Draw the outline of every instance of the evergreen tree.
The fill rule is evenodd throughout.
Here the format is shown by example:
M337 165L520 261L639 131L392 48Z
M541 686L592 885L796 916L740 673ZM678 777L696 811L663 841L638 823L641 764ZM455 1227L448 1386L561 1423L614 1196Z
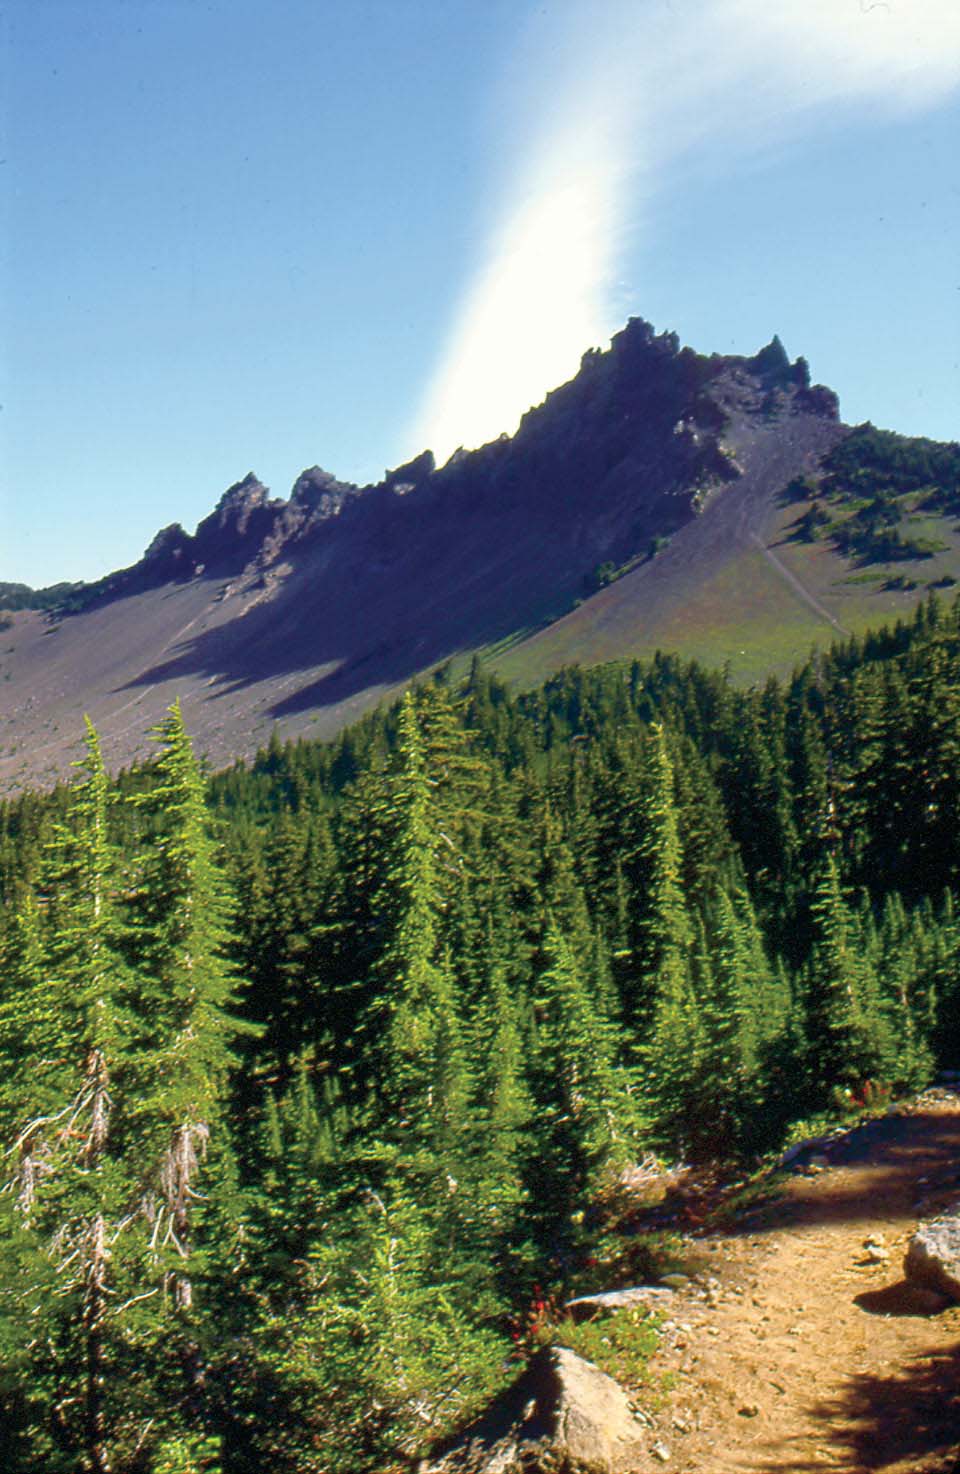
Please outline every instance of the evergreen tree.
M631 1073L621 1062L625 1046L616 1026L603 1012L595 992L581 971L571 945L551 921L544 944L546 967L537 979L535 1005L537 1022L532 1073L538 1104L549 1125L549 1148L537 1165L538 1190L536 1194L565 1213L591 1189L636 1156L642 1124Z
M752 1116L759 1106L760 1086L757 1052L760 1019L764 1016L766 969L757 970L756 938L726 892L719 890L711 908L711 967L708 987L701 996L700 1013L703 1039L691 1114L698 1144L721 1156L737 1147L744 1131L750 1129Z
M276 1474L363 1474L408 1463L426 1446L460 1423L500 1382L507 1343L472 1319L459 1291L438 1269L431 1225L402 1184L390 1178L377 1190L367 1188L328 1203L336 1211L337 1231L319 1234L309 1255L294 1266L295 1279L282 1305L263 1317L248 1347L243 1365L228 1367L225 1474L268 1468Z
M806 973L806 1024L809 1077L817 1098L826 1105L837 1091L861 1086L865 1079L877 1077L889 1052L888 1025L880 1009L875 975L865 954L861 932L854 914L843 897L837 866L832 856L828 856L813 898L812 909L815 939Z
M883 1078L900 1090L919 1087L927 1083L932 1075L933 1063L930 1041L932 1030L932 1011L927 993L927 974L926 957L936 930L936 922L931 912L908 919L900 895L890 894L885 900L877 946L876 974L882 985L882 1005L887 1018L889 1047L883 1062Z
M0 1114L10 1170L2 1203L2 1352L18 1367L50 1414L31 1428L32 1455L51 1470L75 1468L78 1458L89 1474L106 1474L149 1418L132 1360L144 1314L127 1307L151 1293L143 1277L143 1233L137 1221L137 1183L126 1156L129 974L120 950L122 928L116 911L117 859L108 836L109 792L97 735L88 722L86 753L64 823L56 828L39 867L37 896L23 897L14 944L5 957L15 984L0 1007Z
M481 1179L477 1193L488 1228L486 1233L492 1252L502 1254L523 1199L523 1167L532 1123L532 1105L527 1075L520 1000L511 995L505 973L505 964L497 958L495 940L488 928L488 964L485 984L474 1004L469 1022L470 1055L474 1062L477 1160L474 1170Z
M210 1146L224 1170L227 1144L221 1121L228 1071L234 1058L232 1042L240 1027L231 1015L233 980L226 960L228 903L208 826L203 779L187 736L179 703L174 703L156 734L161 749L148 791L133 800L151 823L151 840L142 860L134 897L135 921L132 945L141 974L135 1003L138 1169L154 1192L154 1243L160 1248L174 1305L186 1312L192 1304L191 1254L195 1246L194 1224L203 1202L197 1187Z
M626 1001L627 1016L639 1033L638 1053L643 1073L643 1088L660 1140L677 1144L684 1138L686 1107L697 1071L701 1045L701 1028L694 988L695 929L688 912L681 884L682 855L674 803L673 773L663 727L654 727L646 746L644 766L643 833L640 850L644 878L643 893L634 949L634 982Z
M432 779L427 769L414 700L408 695L400 711L400 780L387 794L392 807L392 834L377 911L387 920L388 929L374 969L378 984L369 1019L371 1048L377 1061L373 1073L383 1133L392 1138L402 1138L406 1156L439 1159L455 1156L469 1091L451 971L441 938L441 899L438 850L443 841L437 830L431 805Z

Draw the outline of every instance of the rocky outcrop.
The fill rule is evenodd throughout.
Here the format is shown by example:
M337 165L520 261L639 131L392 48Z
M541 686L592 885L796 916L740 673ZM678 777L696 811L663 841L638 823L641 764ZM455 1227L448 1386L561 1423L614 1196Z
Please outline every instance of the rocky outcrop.
M253 753L279 719L291 733L328 736L382 697L460 652L498 649L522 630L535 672L544 674L571 659L590 664L657 648L679 587L684 604L755 550L754 528L780 517L776 497L846 433L845 427L796 409L806 376L775 343L759 359L699 354L635 319L604 350L586 354L581 372L525 415L520 429L436 467L428 451L388 471L378 485L350 486L314 465L299 476L289 499L276 499L252 472L234 483L193 533L175 525L164 530L137 564L39 606L58 610L57 640L34 639L36 621L22 621L15 644L30 654L4 663L8 758L0 754L0 771L22 786L28 767L46 780L73 758L66 713L88 711L106 727L111 713L143 698L142 727L130 716L116 761L129 762L143 751L144 735L175 695L198 702L194 730L212 763ZM688 533L689 559L666 541Z
M794 397L793 404L794 412L807 414L833 421L839 421L839 398L833 390L823 385L815 385L800 390Z
M644 1466L644 1448L639 1427L622 1387L593 1365L566 1348L549 1348L538 1353L518 1381L495 1401L485 1414L463 1434L440 1450L427 1462L423 1474L627 1474Z
M605 350L585 353L580 372L525 415L516 434L455 455L440 469L428 450L387 473L377 487L358 488L315 466L300 473L288 500L275 499L252 472L230 487L191 536L177 525L160 532L140 562L87 587L73 608L201 575L234 577L246 571L256 575L319 540L349 543L344 556L378 568L378 549L404 541L445 519L458 536L489 528L479 561L507 517L521 517L520 536L549 536L560 544L557 578L572 587L600 561L622 564L644 553L654 536L668 536L699 514L706 498L742 476L745 467L726 439L745 420L837 417L837 397L821 386L810 387L806 361L791 363L778 337L752 358L697 354L669 332L659 334L643 319L633 317Z
M316 466L303 471L295 483L289 500L271 498L268 490L252 471L225 491L212 512L200 522L192 536L176 523L158 531L139 562L80 589L70 605L73 612L100 602L206 574L210 576L235 576L245 571L261 574L295 543L301 543L328 524L360 490L354 485L338 481L333 475Z
M675 1291L667 1285L654 1286L646 1285L580 1296L566 1302L564 1309L576 1322L593 1319L603 1314L614 1313L630 1309L664 1309L674 1297Z
M270 501L268 490L252 472L232 486L223 494L213 512L199 523L192 541L191 552L195 565L210 569L221 566L230 571L236 571L254 556L272 529L275 518L286 505L281 501Z
M144 554L141 567L159 582L172 581L192 572L191 539L179 523L175 523L157 532Z
M339 481L334 475L317 466L302 471L293 486L290 499L290 506L315 518L325 519L338 515L346 501L358 491L352 484Z
M432 452L427 450L411 460L387 473L383 483L395 491L402 487L412 490L423 483L432 475L436 468L435 460Z
M960 1303L960 1204L951 1211L919 1226L908 1247L904 1262L904 1272L907 1281L924 1288L937 1291Z

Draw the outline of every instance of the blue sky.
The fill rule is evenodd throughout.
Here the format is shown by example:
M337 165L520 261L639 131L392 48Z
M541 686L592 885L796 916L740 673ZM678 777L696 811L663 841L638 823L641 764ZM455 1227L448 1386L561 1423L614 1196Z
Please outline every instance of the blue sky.
M300 469L318 462L345 479L369 481L430 443L442 454L500 433L635 313L704 351L754 351L775 332L839 393L845 418L948 439L960 436L960 17L955 0L708 0L274 0L8 0L0 20L0 213L0 578L36 583L95 576L136 559L158 526L177 520L192 528L229 484L251 469L284 497Z

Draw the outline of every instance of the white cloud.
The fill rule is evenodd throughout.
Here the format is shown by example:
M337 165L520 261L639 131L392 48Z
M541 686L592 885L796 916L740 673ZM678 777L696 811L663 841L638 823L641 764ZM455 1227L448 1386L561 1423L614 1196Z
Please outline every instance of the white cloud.
M960 0L638 0L585 0L560 7L547 35L537 29L519 41L506 110L524 134L481 268L469 286L411 442L431 446L442 460L459 444L474 446L516 427L519 416L549 388L573 374L583 350L608 338L619 317L610 304L613 274L625 232L636 227L664 169L703 150L722 151L726 168L742 155L822 124L841 109L868 106L878 113L933 106L960 84Z
M773 64L785 83L811 101L871 97L880 105L926 106L944 96L960 82L960 10L953 0L782 0L772 5L762 0L716 0L712 7L716 24L743 31L750 38L749 49L758 62Z

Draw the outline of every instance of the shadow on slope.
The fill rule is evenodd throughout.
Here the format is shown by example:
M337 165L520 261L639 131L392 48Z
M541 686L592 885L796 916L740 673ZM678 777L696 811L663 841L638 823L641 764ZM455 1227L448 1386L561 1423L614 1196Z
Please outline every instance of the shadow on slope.
M518 626L555 617L570 603L593 553L588 533L574 522L549 544L542 519L515 514L495 519L467 512L458 517L440 502L432 509L398 503L376 518L355 518L298 555L286 579L240 615L185 640L170 657L139 673L124 689L182 680L217 682L219 694L261 682L289 683L289 676L302 676L305 684L277 701L271 713L278 718L311 707L335 704L369 688L395 685L462 650L505 638Z
M764 494L773 494L811 453L843 433L831 391L810 389L804 363L791 364L777 341L751 359L702 357L634 318L605 351L586 354L580 372L525 416L515 436L454 457L440 471L420 457L407 477L392 473L382 485L344 499L309 539L271 550L288 560L284 583L265 567L263 581L276 583L270 598L247 604L242 620L219 620L136 678L132 686L192 678L231 688L271 680L284 688L271 713L276 717L343 702L363 691L395 685L460 651L497 643L520 629L542 627L566 612L604 562L616 569L648 552L653 542L685 527L707 500L738 481L762 481ZM252 515L265 515L262 486L232 489Z
M744 430L745 466L737 481L721 492L701 517L696 517L674 461L664 461L644 479L632 461L617 463L599 485L566 480L547 495L541 482L520 496L515 483L498 480L495 454L486 483L478 467L446 488L441 479L406 497L369 496L292 557L287 580L243 615L193 637L170 658L137 675L132 687L188 678L219 684L220 692L270 680L286 687L270 710L276 718L342 703L365 691L393 687L458 653L497 644L521 629L545 630L522 645L541 675L558 664L630 655L655 632L672 602L684 602L728 560L743 554L783 478L840 432L832 423L798 415L786 426ZM605 559L618 563L640 553L642 562L619 583L586 600L574 615L568 615L592 570ZM642 559L655 528L678 532L673 546L659 557ZM303 677L298 689L290 691L290 677Z

